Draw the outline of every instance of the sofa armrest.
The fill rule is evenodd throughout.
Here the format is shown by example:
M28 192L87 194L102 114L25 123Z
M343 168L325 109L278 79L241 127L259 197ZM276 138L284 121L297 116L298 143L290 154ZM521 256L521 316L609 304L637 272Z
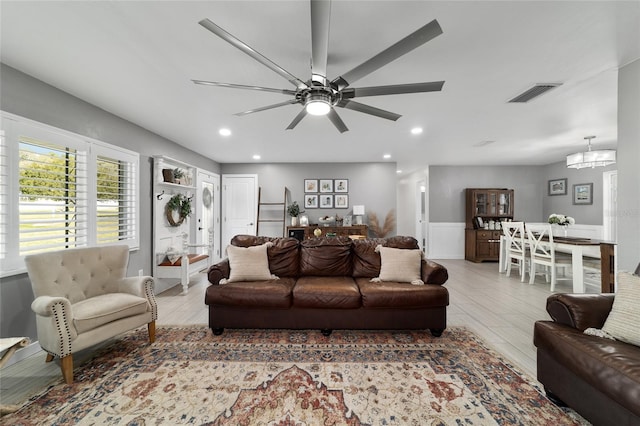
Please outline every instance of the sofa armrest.
M157 302L155 297L154 288L155 282L153 277L149 276L136 276L132 277L126 277L120 280L118 287L120 292L132 294L147 299L152 315L153 320L157 320Z
M583 331L588 328L602 328L612 307L615 294L553 294L547 298L546 309L554 322L572 327Z
M31 307L36 316L36 324L39 342L41 347L46 351L60 357L65 357L71 353L71 342L77 338L77 332L73 323L73 315L70 301L63 297L39 296L32 302Z
M432 261L427 259L423 259L421 267L421 278L424 283L429 284L444 284L448 279L448 271L444 266Z
M229 278L230 274L230 267L228 259L224 259L216 264L211 266L208 271L208 279L211 284L218 285L220 280L224 278Z
M45 296L39 296L32 302L31 307L33 312L40 316L47 317L52 316L56 313L53 308L58 303L62 304L65 313L69 314L68 319L67 317L68 322L72 322L71 313L71 305L69 300L63 297Z

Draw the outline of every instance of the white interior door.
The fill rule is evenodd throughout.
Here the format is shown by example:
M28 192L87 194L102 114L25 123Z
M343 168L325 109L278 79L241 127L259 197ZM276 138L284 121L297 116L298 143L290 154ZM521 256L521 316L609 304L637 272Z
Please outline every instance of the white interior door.
M222 208L223 213L222 222L222 238L221 245L224 250L231 240L234 235L242 234L255 235L256 231L257 205L257 197L258 179L257 175L222 175L222 195L223 199Z
M220 175L199 169L197 174L196 191L197 191L196 218L192 232L196 237L196 244L200 245L209 244L210 232L213 244L212 251L214 263L221 259L220 240L220 207L221 203L220 192Z

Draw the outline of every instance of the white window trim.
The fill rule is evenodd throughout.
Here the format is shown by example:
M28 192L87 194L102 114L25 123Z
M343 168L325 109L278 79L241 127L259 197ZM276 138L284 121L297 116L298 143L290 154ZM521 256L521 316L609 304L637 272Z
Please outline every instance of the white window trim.
M86 152L88 159L88 207L89 227L88 246L96 246L96 199L97 171L96 160L99 155L131 162L135 165L135 171L133 185L133 191L135 195L134 208L135 238L121 241L116 244L128 244L131 250L139 250L140 240L140 157L139 153L95 139L64 130L0 110L0 128L4 133L4 137L7 159L6 169L7 173L6 180L7 196L6 229L0 231L6 232L6 258L0 260L0 277L5 277L25 273L24 257L19 255L19 212L17 204L10 202L18 197L19 189L18 169L19 157L18 132L27 127L31 136L38 137L64 146L68 146Z

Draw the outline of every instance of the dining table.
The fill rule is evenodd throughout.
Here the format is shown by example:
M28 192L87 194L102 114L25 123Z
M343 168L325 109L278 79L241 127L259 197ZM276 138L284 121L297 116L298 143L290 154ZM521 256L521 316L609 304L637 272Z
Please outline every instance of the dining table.
M572 271L573 293L586 293L584 278L584 273L585 259L599 259L601 276L601 292L614 292L615 282L615 243L608 241L596 239L579 237L559 236L553 236L554 251L570 253L572 257ZM499 272L505 272L507 266L506 261L507 257L506 255L507 245L505 236L501 234L499 253Z

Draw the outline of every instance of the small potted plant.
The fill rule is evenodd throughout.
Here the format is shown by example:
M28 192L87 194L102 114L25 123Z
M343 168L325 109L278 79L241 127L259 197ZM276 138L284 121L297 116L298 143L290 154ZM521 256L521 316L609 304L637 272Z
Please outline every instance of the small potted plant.
M173 171L173 175L175 183L182 184L183 184L182 179L185 175L184 171L179 168L175 168Z
M298 216L305 211L301 211L297 201L293 201L287 208L287 212L291 218L291 225L293 226L297 226L298 224Z

